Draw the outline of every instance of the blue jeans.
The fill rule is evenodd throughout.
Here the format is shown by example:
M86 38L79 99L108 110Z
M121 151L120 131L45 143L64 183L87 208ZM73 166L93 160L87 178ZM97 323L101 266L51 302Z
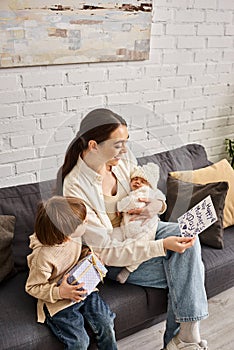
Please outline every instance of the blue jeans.
M208 309L207 298L204 283L204 268L201 256L201 249L199 239L197 238L193 247L189 248L182 254L176 253L168 250L166 257L156 257L144 262L134 271L129 276L127 282L142 286L169 289L166 330L164 336L164 348L172 338L178 333L180 322L197 321L204 319L208 316ZM180 236L179 228L177 223L159 222L155 238L156 240L165 238L169 236ZM113 267L108 268L108 278L115 279L121 268Z
M98 349L105 350L117 350L117 345L114 330L114 321L115 315L101 298L97 292L92 292L83 302L76 303L71 306L60 311L51 317L46 309L46 323L55 335L64 345L64 349L69 350L87 350L89 343L89 337L84 326L84 320L87 321L95 335L97 343Z

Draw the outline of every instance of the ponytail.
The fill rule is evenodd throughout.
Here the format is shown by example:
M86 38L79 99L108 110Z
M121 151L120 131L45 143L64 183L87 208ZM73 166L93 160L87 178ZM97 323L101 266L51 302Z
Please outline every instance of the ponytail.
M80 136L79 138L75 138L69 145L65 156L64 163L60 168L58 171L57 176L56 187L56 191L55 191L57 195L63 195L63 183L66 176L66 175L70 173L70 172L76 164L78 159L80 155L86 147L84 147L84 142Z

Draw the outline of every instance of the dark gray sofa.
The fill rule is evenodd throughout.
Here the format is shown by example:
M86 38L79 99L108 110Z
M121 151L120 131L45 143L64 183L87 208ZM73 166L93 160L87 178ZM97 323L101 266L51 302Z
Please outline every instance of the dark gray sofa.
M30 184L0 189L0 215L14 215L16 219L15 232L13 243L13 251L15 267L15 275L0 284L0 350L12 349L49 350L63 349L63 347L45 326L36 322L36 300L25 293L24 286L27 276L26 256L30 251L28 247L28 237L33 231L34 216L38 201L51 195L55 181L49 181L39 184ZM100 286L100 292L103 297L117 315L115 325L118 340L144 328L148 327L165 319L167 300L167 291L158 289L146 288L127 284L121 285L116 282L106 279L104 285ZM234 286L234 226L225 229L224 237L224 249L216 249L202 245L202 255L206 272L206 289L209 298L229 288ZM211 165L204 149L201 145L191 144L176 149L140 158L138 162L142 164L151 161L158 163L161 169L159 188L165 192L168 171L195 169ZM95 348L92 340L91 348Z

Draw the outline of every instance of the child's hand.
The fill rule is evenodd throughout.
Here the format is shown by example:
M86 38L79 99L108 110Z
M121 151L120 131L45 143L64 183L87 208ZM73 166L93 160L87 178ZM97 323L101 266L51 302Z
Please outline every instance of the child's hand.
M87 294L87 290L83 290L84 284L85 283L81 283L77 285L72 285L67 282L67 277L68 279L69 274L65 274L62 280L62 282L59 287L59 291L61 298L65 299L69 299L73 301L78 302L84 300Z

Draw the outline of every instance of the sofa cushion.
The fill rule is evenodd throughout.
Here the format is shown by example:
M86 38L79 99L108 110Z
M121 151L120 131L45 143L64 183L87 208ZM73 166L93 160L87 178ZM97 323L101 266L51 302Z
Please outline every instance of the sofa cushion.
M206 151L202 145L194 144L189 144L172 150L159 153L148 156L145 156L138 158L138 163L141 165L151 162L158 164L160 168L160 178L158 183L158 187L165 195L167 190L167 181L168 173L173 171L190 170L196 169L207 166L211 164L207 157Z
M190 183L181 181L170 176L168 176L167 187L167 209L165 215L165 221L177 222L178 217L184 214L184 213L202 200L209 195L211 196L218 219L213 225L209 227L203 232L199 236L201 242L215 248L223 249L223 210L226 196L228 188L228 182L223 182L211 183L203 185Z
M210 166L193 171L180 171L172 172L171 176L184 181L189 182L200 184L205 184L211 182L224 181L228 181L229 187L226 198L225 202L224 211L223 222L223 226L226 227L234 225L234 171L233 169L226 159L224 159Z
M208 299L234 286L234 268L233 270L234 263L234 225L225 229L223 238L224 242L224 247L222 250L218 250L205 245L202 246L202 256L205 267L205 283Z
M14 234L15 218L14 216L6 215L0 215L0 282L7 278L9 278L14 272L14 264L12 252L12 243Z
M43 349L51 349L56 350L63 349L63 345L58 341L45 324L41 324L37 322L36 307L36 299L29 295L25 291L25 284L27 276L27 272L20 272L12 279L2 284L0 291L0 310L4 310L0 315L0 334L5 335L0 338L0 349L14 349L23 350L28 349L32 350ZM109 304L111 309L116 313L115 326L117 340L133 333L143 328L165 319L165 315L167 299L167 291L162 289L146 288L128 284L122 285L106 278L104 285L100 284L99 287L102 298ZM97 349L93 345L88 349Z
M30 253L29 244L29 235L33 233L36 208L39 201L44 198L48 198L51 194L52 189L54 185L54 181L48 181L40 184L36 183L5 188L0 188L0 215L10 215L16 217L14 238L13 241L13 255L15 266L18 270L25 270L27 266L26 256Z
M100 294L110 307L112 311L116 313L115 326L116 335L117 339L120 339L136 332L144 327L148 327L157 321L158 323L165 318L165 314L167 307L167 290L163 289L158 289L147 287L143 287L127 283L121 284L115 281L106 278L103 285L99 284L98 288L100 289Z
M20 272L13 278L1 284L0 293L0 334L2 335L0 338L0 349L11 349L24 350L29 349L33 350L40 349L51 349L56 350L63 349L62 345L49 330L45 325L37 323L36 310L36 300L25 292L25 283L27 276L27 272Z

